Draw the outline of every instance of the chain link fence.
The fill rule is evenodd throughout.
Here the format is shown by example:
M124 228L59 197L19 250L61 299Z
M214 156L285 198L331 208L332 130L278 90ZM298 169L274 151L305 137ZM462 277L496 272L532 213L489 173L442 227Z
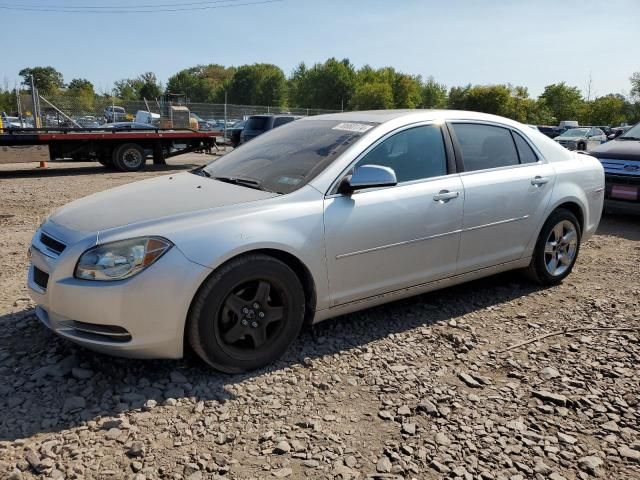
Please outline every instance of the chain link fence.
M40 126L44 128L99 128L106 123L117 122L136 122L137 112L149 112L155 115L142 114L138 119L146 118L145 123L148 123L148 119L159 120L159 116L165 111L166 104L156 100L138 101L122 101L115 98L91 96L86 97L65 95L53 97L39 95L39 108ZM336 110L327 110L311 108L296 108L265 106L183 102L178 101L172 104L187 107L191 115L198 123L199 129L226 128L255 114L288 114L306 116L340 112ZM33 116L33 100L31 95L23 93L20 97L20 110L27 123L35 124Z

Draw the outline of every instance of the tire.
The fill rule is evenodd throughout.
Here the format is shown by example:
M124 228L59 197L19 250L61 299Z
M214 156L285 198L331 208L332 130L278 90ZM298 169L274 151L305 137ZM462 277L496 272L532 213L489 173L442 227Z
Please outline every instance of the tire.
M552 213L543 226L537 240L532 259L527 271L530 277L541 285L557 285L570 274L577 259L580 247L581 233L580 225L574 214L568 210L561 208Z
M132 143L127 143L120 146L114 150L112 159L114 167L118 170L126 172L132 172L141 170L146 165L146 156L143 148L136 144Z
M284 263L268 255L254 254L233 260L212 274L204 283L194 298L187 321L186 334L189 343L198 356L213 368L226 373L241 373L261 368L273 362L282 355L298 335L303 324L305 311L305 298L303 288L296 274ZM268 288L263 285L269 283Z

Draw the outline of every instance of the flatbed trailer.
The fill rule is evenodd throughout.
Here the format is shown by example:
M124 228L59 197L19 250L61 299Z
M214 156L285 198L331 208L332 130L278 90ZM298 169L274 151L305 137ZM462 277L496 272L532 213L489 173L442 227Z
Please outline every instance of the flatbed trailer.
M153 164L164 164L167 158L196 150L202 150L208 152L217 147L216 136L213 132L202 132L191 130L163 129L134 129L128 130L100 129L44 128L16 129L12 128L0 131L0 164L11 163L42 162L60 159L68 159L78 161L97 161L106 167L122 171L136 171L144 168L148 157L153 157Z

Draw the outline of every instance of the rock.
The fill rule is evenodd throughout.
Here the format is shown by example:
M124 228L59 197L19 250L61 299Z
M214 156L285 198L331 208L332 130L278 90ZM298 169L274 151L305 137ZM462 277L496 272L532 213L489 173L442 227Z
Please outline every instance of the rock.
M585 472L595 476L599 475L600 469L604 463L600 457L594 455L582 457L578 461L578 467Z
M381 419L386 420L392 420L395 418L394 417L393 413L387 410L380 410L378 413L378 415Z
M105 437L111 440L115 440L120 436L122 432L120 429L116 428L111 428L106 432Z
M441 473L447 473L451 471L450 468L443 464L435 460L433 460L430 465L433 468L437 471Z
M166 400L171 399L181 398L185 397L185 393L183 388L178 387L172 387L174 388L169 388L164 391L163 394Z
M85 399L79 396L72 396L66 398L63 404L62 413L71 413L76 412L85 408L86 404Z
M290 468L284 468L271 472L273 476L277 478L284 478L290 476L293 472L294 471Z
M619 428L616 422L612 420L607 422L606 422L601 425L601 428L607 431L614 432L618 432Z
M640 451L632 449L626 446L622 446L618 448L618 452L621 457L627 460L629 460L640 463Z
M561 432L557 432L557 436L561 444L562 443L572 445L576 443L578 439L570 435Z
M312 459L307 459L302 461L302 465L309 468L317 468L320 464L318 460Z
M471 376L468 374L462 372L458 372L458 377L468 386L472 388L482 388L482 384L477 381Z
M178 371L174 370L174 371L170 372L170 381L173 383L177 384L188 383L188 380L185 375Z
M546 402L553 403L561 406L565 406L567 402L567 398L563 395L559 394L555 394L547 391L533 391L532 393L534 397L536 397Z
M25 459L28 463L36 472L40 472L40 458L34 450L30 449L28 450L27 450L24 457Z
M407 434L410 435L415 435L416 431L416 424L412 423L405 423L403 424L402 425L402 432Z
M146 448L144 443L140 441L134 441L131 445L127 452L127 455L131 457L144 457L146 452Z
M171 398L166 398L165 402L164 400L164 405L167 406L176 406L177 404L177 400L174 398L169 397Z
M157 405L157 401L153 399L149 399L144 403L143 408L143 409L148 411L156 407Z
M73 377L79 380L85 380L89 379L93 377L94 373L92 370L77 367L73 367L71 371Z
M536 462L533 468L533 472L540 474L545 476L550 474L552 472L552 468L541 461L537 461L539 462Z
M437 415L438 411L437 407L434 403L427 399L423 399L417 406L418 411L424 411L429 414L432 415Z
M392 464L388 457L384 456L379 459L379 460L376 465L376 471L379 473L390 473L392 469Z
M15 468L16 469L12 470L8 477L8 480L23 480L23 476L21 471L19 469Z
M131 464L131 468L134 473L136 473L142 470L143 466L143 465L141 462L137 461L133 461Z
M352 455L350 455L345 458L345 465L350 468L355 468L357 465L357 459Z
M566 477L565 477L560 474L556 472L553 472L548 476L549 480L567 480Z
M559 377L560 373L555 368L551 367L545 367L539 372L539 376L544 379L547 380Z
M435 442L439 445L447 447L451 445L451 441L447 435L442 432L438 432L435 436Z
M397 414L400 416L410 416L411 414L411 409L406 405L402 405L404 406L399 407L397 411Z
M291 451L291 446L288 442L283 440L277 443L273 450L273 453L280 455L288 453Z

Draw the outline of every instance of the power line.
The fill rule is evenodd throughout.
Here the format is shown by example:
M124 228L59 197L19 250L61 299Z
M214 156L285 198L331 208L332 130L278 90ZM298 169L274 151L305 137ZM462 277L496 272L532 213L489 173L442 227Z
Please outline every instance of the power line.
M179 12L192 11L246 6L277 3L285 0L262 0L259 1L221 5L194 6L187 8L168 8L137 10L103 10L81 9L78 7L28 7L9 5L0 5L0 9L4 10L37 12L52 13L73 13L96 14L114 14L137 13ZM236 0L214 0L205 3L231 2ZM107 7L110 8L128 8L124 6L120 7ZM130 8L142 8L137 5ZM176 6L186 4L173 4Z
M79 5L56 5L51 3L47 4L28 4L25 6L17 7L13 4L2 4L0 7L10 7L13 9L34 9L77 10L96 10L121 9L149 8L153 9L161 7L177 7L226 3L238 2L240 0L206 0L204 1L172 3L158 4L126 5L99 5L95 6Z

